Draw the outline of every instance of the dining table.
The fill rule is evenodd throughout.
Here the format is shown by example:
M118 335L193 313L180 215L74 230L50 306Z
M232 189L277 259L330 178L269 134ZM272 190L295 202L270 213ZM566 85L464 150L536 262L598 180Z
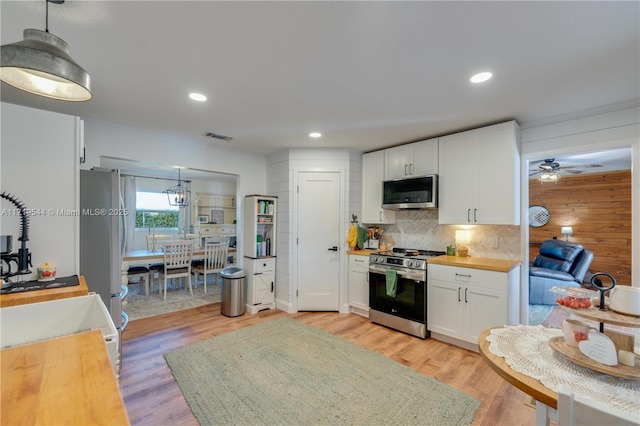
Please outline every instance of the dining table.
M137 266L147 266L153 264L164 263L164 252L160 249L154 251L145 249L127 251L123 254L121 270L121 284L126 287L128 287L128 271L130 267ZM205 255L205 250L201 248L195 248L192 254L192 260L203 260ZM236 253L236 248L229 247L228 253Z
M563 335L561 329L541 326L514 325L497 327L485 330L479 337L478 342L479 352L483 359L494 371L508 382L532 397L536 400L536 425L548 426L551 420L557 420L558 388L561 384L568 384L575 393L640 417L640 381L611 376L576 364L553 350L549 341Z

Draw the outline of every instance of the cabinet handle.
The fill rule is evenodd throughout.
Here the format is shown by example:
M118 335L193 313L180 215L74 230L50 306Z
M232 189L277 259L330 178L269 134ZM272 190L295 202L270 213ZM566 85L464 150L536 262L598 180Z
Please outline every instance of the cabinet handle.
M455 273L455 276L470 278L471 278L471 275L467 275L463 274Z
M474 222L477 222L477 208L474 208Z
M364 263L364 260L360 259L354 259L354 262Z
M382 216L383 212L381 209L379 212L379 221L382 222Z
M468 288L465 288L465 303L468 303L467 292L468 294Z
M461 301L460 294L461 287L459 287L458 290L458 302L459 302Z
M410 162L409 167L410 175L413 175L413 164L411 163Z
M404 174L406 177L407 173L407 164L405 164L404 167Z
M468 209L468 213L467 218L468 216L468 222L471 222L470 217L470 215L471 209Z
M271 293L275 292L274 291L274 282L271 282Z

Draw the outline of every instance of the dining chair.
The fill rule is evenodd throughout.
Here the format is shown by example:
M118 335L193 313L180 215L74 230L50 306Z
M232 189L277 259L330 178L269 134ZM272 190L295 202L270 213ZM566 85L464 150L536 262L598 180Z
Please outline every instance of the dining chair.
M144 288L145 295L149 296L149 287L151 279L151 274L149 268L142 266L133 266L128 268L128 284L132 284L139 283L140 288Z
M192 271L195 277L195 286L197 286L199 280L199 276L203 275L204 292L207 293L207 274L214 274L217 282L217 275L227 266L227 261L228 243L205 242L205 254L203 260L200 260L192 262Z
M635 425L640 425L640 418L636 415L623 411L597 401L590 400L579 395L574 394L570 386L566 384L561 384L558 389L557 420L557 426L589 426L614 425L618 426Z
M188 281L188 287L191 295L193 295L191 280L191 267L194 244L194 240L172 240L163 243L164 253L164 263L162 273L162 277L164 284L164 300L166 300L167 286L168 280L179 278L186 278Z

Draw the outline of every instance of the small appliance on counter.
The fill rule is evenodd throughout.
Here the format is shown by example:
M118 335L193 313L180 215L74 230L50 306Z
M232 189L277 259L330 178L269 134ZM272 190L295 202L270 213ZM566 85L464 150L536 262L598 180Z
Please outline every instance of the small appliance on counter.
M378 250L379 248L379 240L377 239L368 239L365 244L365 249L369 249Z

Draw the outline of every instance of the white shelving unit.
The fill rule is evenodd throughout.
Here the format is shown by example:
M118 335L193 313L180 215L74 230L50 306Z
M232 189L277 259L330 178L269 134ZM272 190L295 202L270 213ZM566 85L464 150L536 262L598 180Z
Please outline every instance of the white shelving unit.
M262 195L250 195L245 197L244 214L244 223L245 229L244 238L246 285L246 311L252 314L262 310L275 308L275 269L276 247L276 223L277 197Z
M217 194L197 192L191 204L191 222L190 233L198 235L197 246L204 247L205 240L210 239L224 241L228 243L230 248L236 248L236 224L235 224L237 208L235 195L226 194ZM228 265L233 265L237 264L236 253L233 251L229 253Z

